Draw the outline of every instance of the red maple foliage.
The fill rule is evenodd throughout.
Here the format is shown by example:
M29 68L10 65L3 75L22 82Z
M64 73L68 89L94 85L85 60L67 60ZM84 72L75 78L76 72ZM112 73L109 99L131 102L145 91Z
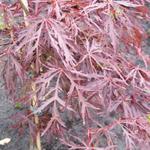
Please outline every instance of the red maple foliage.
M116 149L119 145L116 140L120 138L117 133L119 129L123 140L125 141L125 149L129 150L139 148L144 150L150 147L150 122L147 117L150 112L150 74L149 67L150 61L149 56L144 53L142 45L147 36L142 26L144 21L148 21L150 12L146 5L150 0L49 0L29 0L29 10L27 18L30 26L24 26L23 15L21 5L17 2L11 5L0 3L0 9L3 10L5 23L10 24L10 27L3 30L0 34L8 35L13 32L13 36L8 44L1 51L1 57L6 57L1 61L5 61L4 74L6 86L14 102L19 102L26 106L30 105L30 101L36 93L38 101L38 108L30 108L30 114L26 116L27 120L34 114L38 114L41 122L40 130L42 135L58 136L60 140L63 144L67 145L69 150L91 150ZM32 82L36 84L36 91L33 93L30 87ZM23 96L18 99L18 93L24 90ZM138 64L137 60L141 61L142 65ZM110 118L111 113L115 114Z

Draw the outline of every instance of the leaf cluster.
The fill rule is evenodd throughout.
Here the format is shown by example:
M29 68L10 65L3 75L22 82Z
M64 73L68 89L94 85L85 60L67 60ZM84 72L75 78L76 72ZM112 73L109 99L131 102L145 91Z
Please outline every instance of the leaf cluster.
M150 60L148 55L144 53L142 45L147 36L142 26L144 20L149 20L149 10L146 6L150 1L146 0L123 1L119 0L38 0L30 0L28 18L29 26L24 26L23 15L21 5L17 2L11 5L0 3L0 9L4 11L3 22L2 21L2 14L0 19L1 29L0 34L5 33L6 36L10 33L10 41L8 45L1 50L0 56L7 59L1 59L5 62L4 73L5 84L13 101L21 106L26 106L29 112L26 117L29 119L31 115L35 114L39 115L41 126L40 125L41 135L58 136L60 140L63 144L67 145L69 150L92 150L115 149L119 146L116 139L119 139L118 130L125 141L125 149L131 149L140 148L146 149L150 144L150 125L148 117L150 112L150 73L149 68ZM32 97L36 94L38 101L38 108L34 108L30 107ZM4 24L8 24L9 20L13 20L12 26L8 29L4 29ZM33 92L30 87L33 82L36 86L36 90ZM137 64L137 60L141 61L142 65Z

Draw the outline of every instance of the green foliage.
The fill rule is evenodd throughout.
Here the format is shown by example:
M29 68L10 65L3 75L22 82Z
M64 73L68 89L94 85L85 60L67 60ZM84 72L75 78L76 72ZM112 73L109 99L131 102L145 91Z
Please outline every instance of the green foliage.
M0 30L4 30L6 27L6 25L4 21L4 14L2 12L0 15Z
M22 109L23 107L21 103L17 102L15 104L15 108L18 109Z

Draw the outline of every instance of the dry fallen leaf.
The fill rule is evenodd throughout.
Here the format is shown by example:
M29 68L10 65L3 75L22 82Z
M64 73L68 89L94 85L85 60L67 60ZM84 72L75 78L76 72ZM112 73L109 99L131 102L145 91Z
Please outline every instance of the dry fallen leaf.
M12 140L10 138L6 138L1 140L0 141L0 145L4 145L7 144Z

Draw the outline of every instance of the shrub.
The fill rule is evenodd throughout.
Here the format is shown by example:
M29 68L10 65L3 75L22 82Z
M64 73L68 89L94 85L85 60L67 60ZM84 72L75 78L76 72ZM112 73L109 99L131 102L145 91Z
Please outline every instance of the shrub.
M120 1L118 0L41 0L29 0L29 10L24 7L18 2L9 5L1 2L0 7L2 12L0 23L1 35L9 37L10 41L3 48L1 52L2 61L5 61L4 74L5 84L10 98L14 103L17 108L23 107L23 110L15 116L21 125L28 123L33 138L39 130L42 136L56 137L67 147L66 149L84 150L115 149L119 149L119 139L125 142L124 149L147 149L150 144L150 122L149 118L150 106L150 78L149 65L150 61L149 57L143 50L143 42L147 36L143 27L143 22L149 20L149 10L146 6L149 0ZM39 116L40 124L38 127L33 119L34 115ZM36 96L36 105L31 105L32 101ZM26 13L27 17L23 19L23 8Z

